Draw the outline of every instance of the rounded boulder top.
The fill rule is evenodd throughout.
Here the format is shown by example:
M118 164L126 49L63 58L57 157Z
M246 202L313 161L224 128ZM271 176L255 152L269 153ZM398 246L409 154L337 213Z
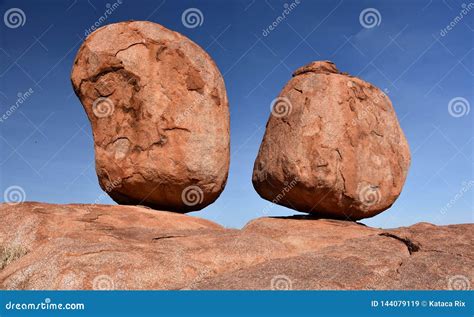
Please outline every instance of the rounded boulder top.
M334 64L328 61L316 61L298 69L272 104L272 113L269 119L263 141L254 165L253 180L254 187L261 197L280 205L321 217L356 220L373 216L390 207L400 194L405 181L410 163L410 151L406 140L388 96L376 87L358 78L339 72Z
M229 165L229 112L227 96L223 78L211 57L199 46L184 36L155 23L143 21L131 21L107 25L93 32L81 46L74 62L71 77L74 90L81 102L92 125L96 162L96 170L101 187L118 203L143 205L158 209L179 212L186 212L201 209L216 200L225 186Z

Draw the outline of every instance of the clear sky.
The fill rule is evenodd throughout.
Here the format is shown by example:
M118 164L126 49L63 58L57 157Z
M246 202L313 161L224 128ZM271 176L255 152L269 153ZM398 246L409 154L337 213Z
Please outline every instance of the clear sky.
M215 203L192 215L207 218L229 227L241 227L252 218L268 215L292 215L295 211L279 206L268 207L269 203L258 196L251 184L252 169L270 112L270 104L291 76L293 70L313 60L332 60L340 70L360 77L386 91L393 104L411 148L412 164L403 192L395 204L380 215L361 221L371 226L394 227L424 221L440 224L473 222L473 111L473 58L474 6L467 2L450 0L388 1L261 1L247 0L222 1L123 0L114 6L115 0L103 1L33 1L0 1L0 108L0 200L15 192L24 193L26 200L56 203L91 203L98 199L105 204L115 203L109 198L104 197L95 173L93 144L90 125L81 104L74 94L70 81L70 72L73 60L87 30L98 21L108 7L116 7L102 24L131 20L149 20L184 34L205 49L216 62L224 77L230 102L231 124L231 165L226 189ZM197 8L202 15L198 24L184 25L181 14L188 8ZM290 12L284 15L285 2ZM266 30L274 21L276 28Z

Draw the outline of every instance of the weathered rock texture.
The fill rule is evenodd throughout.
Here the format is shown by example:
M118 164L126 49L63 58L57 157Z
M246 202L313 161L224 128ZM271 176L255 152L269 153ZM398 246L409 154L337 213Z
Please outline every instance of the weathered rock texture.
M337 220L312 219L308 217L264 218L253 220L241 230L226 229L212 222L189 216L166 212L154 211L142 207L94 205L57 205L38 203L24 203L14 206L0 204L0 245L2 264L0 268L0 289L273 289L465 289L470 287L473 276L472 265L474 258L473 244L474 237L473 224L453 225L439 227L425 222L406 228L387 230L372 228L353 222Z
M197 45L182 35L150 22L123 22L105 26L90 35L82 45L76 57L71 76L74 89L81 101L92 125L96 159L96 169L101 187L118 203L147 205L154 208L180 212L198 210L215 201L225 186L229 164L229 117L228 102L223 79L213 60Z
M392 205L401 192L410 163L410 155L409 148L390 101L384 93L372 85L357 78L339 72L333 63L326 61L312 63L297 70L273 104L272 111L254 168L253 177L253 184L257 192L264 198L278 204L301 211L331 218L355 220L374 216Z

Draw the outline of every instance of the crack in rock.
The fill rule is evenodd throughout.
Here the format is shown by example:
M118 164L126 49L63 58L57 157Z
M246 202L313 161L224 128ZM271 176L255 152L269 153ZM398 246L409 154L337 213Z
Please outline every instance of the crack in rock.
M410 255L415 252L421 251L420 250L420 246L409 239L407 238L403 238L393 234L386 232L382 233L380 233L379 236L383 236L393 238L403 243L404 243L407 248Z
M182 237L186 237L183 235L164 235L166 236L161 236L152 238L152 241L155 241L165 239L177 238Z

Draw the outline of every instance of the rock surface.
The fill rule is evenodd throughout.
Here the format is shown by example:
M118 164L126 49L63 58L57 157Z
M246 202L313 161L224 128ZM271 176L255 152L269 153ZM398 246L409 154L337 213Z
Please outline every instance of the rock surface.
M390 207L399 195L406 178L410 162L409 148L389 99L381 90L358 78L339 72L333 63L326 61L312 63L297 70L272 105L272 113L268 122L264 138L254 165L253 184L260 196L270 201L296 210L330 218L356 220L373 216Z
M27 202L12 206L0 204L0 248L1 252L0 289L465 289L470 287L473 276L472 265L474 258L474 233L472 224L440 226L422 223L410 227L387 230L372 228L350 221L316 219L308 217L260 218L252 221L240 230L224 228L212 222L194 217L132 206L82 205L57 205Z
M75 60L71 76L73 86L84 107L92 126L96 159L96 169L101 187L119 204L138 204L166 210L184 212L201 209L216 200L225 186L229 165L229 109L223 78L212 59L196 44L182 35L150 22L123 22L104 26L90 35L81 46Z

